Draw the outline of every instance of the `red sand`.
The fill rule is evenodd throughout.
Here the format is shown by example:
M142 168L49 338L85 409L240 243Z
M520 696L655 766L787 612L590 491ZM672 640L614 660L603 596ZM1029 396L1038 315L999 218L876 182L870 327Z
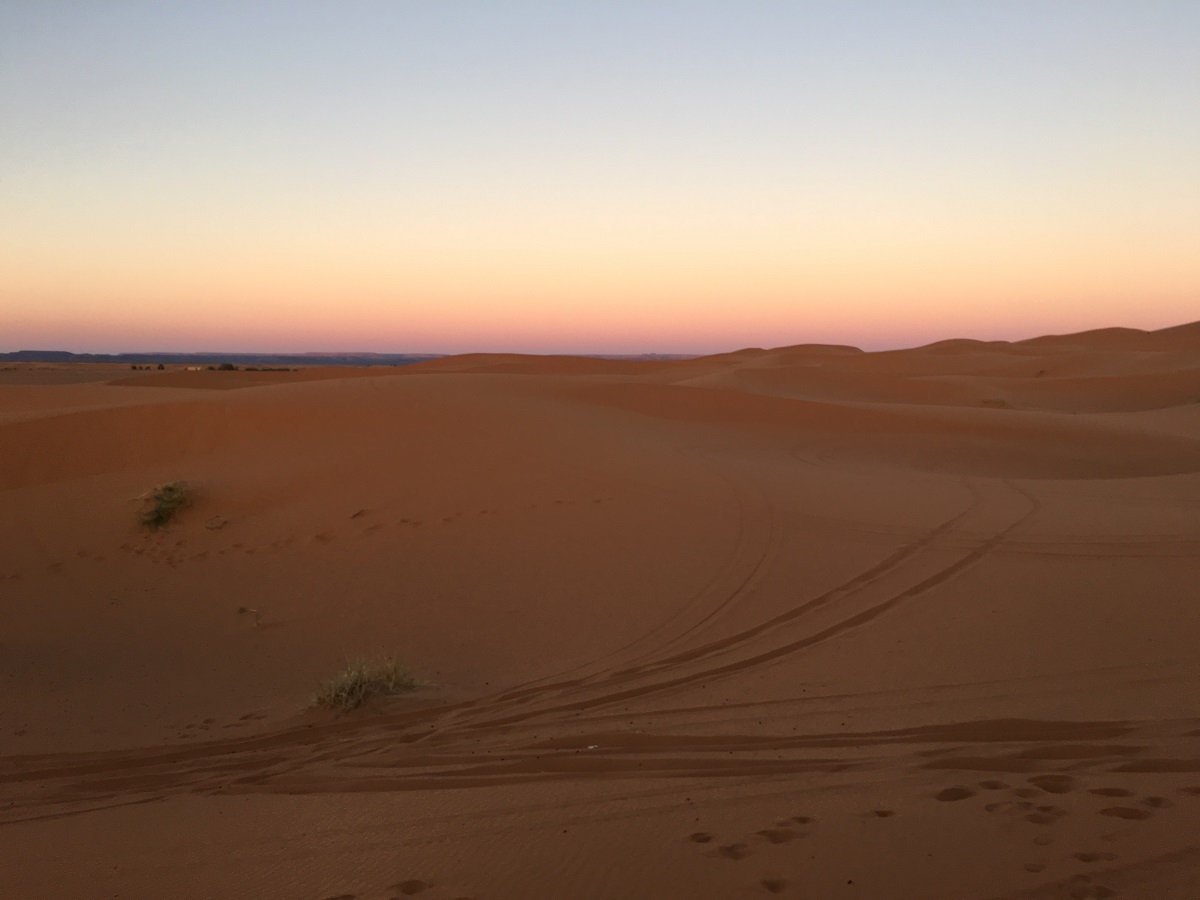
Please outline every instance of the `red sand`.
M647 362L472 355L393 369L244 373L14 367L0 373L0 891L4 897L569 898L1181 898L1200 897L1200 596L1200 324L1149 333L1120 329L1012 343L956 341L888 354L809 346ZM315 684L350 656L401 657L425 683L417 691L343 715L308 709ZM138 526L136 498L154 484L182 478L196 485L196 503L157 533Z

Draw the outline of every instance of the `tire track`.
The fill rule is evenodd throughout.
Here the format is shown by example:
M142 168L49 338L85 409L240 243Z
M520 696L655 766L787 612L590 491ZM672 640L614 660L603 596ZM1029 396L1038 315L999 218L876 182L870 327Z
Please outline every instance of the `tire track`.
M880 562L811 600L747 629L685 652L661 659L639 669L630 669L618 674L636 674L642 671L654 671L675 666L729 651L814 612L854 592L861 590L882 579L932 544L979 507L979 492L967 482L973 500L968 508L947 520L918 539L902 546Z
M553 694L562 694L631 680L669 670L734 650L772 631L776 630L879 581L932 545L965 519L978 511L982 502L979 488L967 478L961 480L971 499L965 509L947 519L917 539L902 546L880 562L815 598L753 627L693 649L658 659L651 658L646 662L590 676L521 687L489 698L482 698L469 709L460 710L443 725L450 727L471 719L473 714L486 710L495 710L507 704L524 705ZM734 602L760 574L768 559L778 553L781 537L774 547L765 548L753 569L722 603L698 623L662 647L672 646ZM775 533L781 535L782 531L776 521L773 525ZM740 505L743 518L745 506Z
M727 663L698 669L648 683L636 683L629 687L521 713L470 723L468 728L475 730L514 724L536 717L575 713L659 695L701 682L706 683L742 674L761 666L777 662L802 650L819 645L864 626L909 600L945 583L975 565L1007 540L1008 536L1037 512L1041 505L1022 489L1004 482L1030 504L1020 516L955 561L908 587L890 595L884 600L843 618L819 631ZM930 546L964 516L978 508L977 503L924 537L914 552L900 551L848 582L857 586L840 592L836 589L787 614L789 623L805 614L840 599L845 599L880 581ZM724 639L720 648L707 653L685 654L685 658L657 669L657 673L676 671L693 663L710 661L712 657L727 652ZM642 670L631 673L617 673L597 686L603 687L630 681L637 682ZM756 636L771 631L766 622L752 629ZM748 637L729 645L730 649L743 646L753 639Z

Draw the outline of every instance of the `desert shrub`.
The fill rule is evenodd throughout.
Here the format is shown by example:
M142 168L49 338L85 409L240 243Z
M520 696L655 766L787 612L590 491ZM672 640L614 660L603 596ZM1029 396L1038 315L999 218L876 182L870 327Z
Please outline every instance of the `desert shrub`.
M408 668L393 658L385 658L375 662L360 660L348 661L342 670L320 684L312 700L317 705L345 711L354 709L373 697L393 695L413 690L417 685L417 681Z
M143 496L145 503L141 516L142 523L149 528L156 529L168 523L178 509L188 506L192 499L191 489L187 481L176 481L156 486Z
M231 363L226 362L218 365L217 369L221 371L237 371L237 366Z

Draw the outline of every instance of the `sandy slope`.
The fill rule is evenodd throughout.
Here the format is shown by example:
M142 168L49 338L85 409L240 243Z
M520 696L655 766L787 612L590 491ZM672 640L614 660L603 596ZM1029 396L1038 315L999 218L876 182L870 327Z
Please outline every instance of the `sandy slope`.
M0 886L11 897L567 898L1197 898L1200 894L1200 514L1200 325L1149 333L1117 329L1014 343L956 341L887 354L815 345L646 362L495 356L456 357L398 369L301 373L91 373L0 377ZM414 694L342 716L307 709L313 686L346 656L387 653L407 659L426 683ZM138 528L135 498L153 484L182 477L198 485L197 503L159 533Z

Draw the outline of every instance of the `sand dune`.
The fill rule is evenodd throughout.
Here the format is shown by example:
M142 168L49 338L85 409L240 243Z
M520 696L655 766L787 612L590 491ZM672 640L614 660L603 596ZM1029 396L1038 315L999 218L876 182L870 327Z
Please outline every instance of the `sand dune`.
M89 371L0 377L0 893L16 897L569 898L1181 898L1200 897L1200 656L1200 514L1200 323L1154 332L1115 329L1015 342L950 341L886 354L819 345L747 350L690 360L611 360L478 353L397 368L262 373ZM423 682L416 691L343 715L309 708L314 685L351 655L401 657ZM195 486L195 503L159 532L138 525L138 497L154 484L183 478Z

